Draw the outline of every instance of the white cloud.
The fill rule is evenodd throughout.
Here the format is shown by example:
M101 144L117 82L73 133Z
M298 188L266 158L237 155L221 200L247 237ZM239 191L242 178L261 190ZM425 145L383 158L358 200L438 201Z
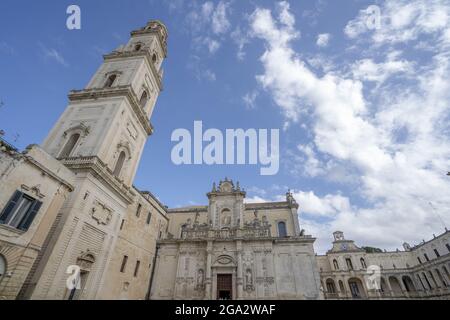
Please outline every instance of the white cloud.
M237 44L238 48L237 56L238 60L243 60L245 57L244 47L249 43L249 39L247 34L243 33L243 32L240 27L236 27L236 29L230 35L232 40Z
M222 34L228 31L231 25L229 20L227 16L227 13L229 9L229 4L224 2L225 1L220 1L215 10L212 14L212 28L214 33L217 34Z
M254 109L256 108L255 103L257 96L258 98L258 93L257 91L253 91L244 95L243 100L245 105L247 109Z
M358 61L353 64L352 69L353 76L355 79L375 82L382 83L387 79L393 75L398 74L412 74L414 70L413 65L410 61L404 60L396 60L395 55L390 55L386 61L380 63L376 63L371 59L363 59Z
M198 81L202 81L205 80L211 82L215 81L216 79L216 74L202 63L202 59L198 56L194 55L191 55L187 67L188 69L192 71L195 77Z
M278 6L278 17L274 18L272 11L258 7L250 17L250 27L253 37L263 41L266 49L260 58L264 71L256 78L262 87L270 93L288 122L306 124L312 137L308 144L300 146L299 150L311 168L326 171L320 176L327 176L332 167L328 163L337 164L357 178L353 187L354 194L334 194L321 198L312 193L297 193L304 203L305 211L331 219L319 225L315 219L309 217L302 221L318 232L315 236L324 237L339 228L362 244L394 248L406 240L413 242L441 229L441 224L429 207L428 202L438 203L437 207L444 213L450 212L450 201L447 194L450 187L450 180L445 174L450 166L450 124L449 120L450 80L448 76L450 69L449 52L444 45L445 15L437 13L439 8L448 13L449 5L444 1L431 1L428 8L424 2L414 1L410 9L408 1L387 1L382 10L384 15L392 16L396 10L404 15L384 29L374 31L375 44L413 41L423 34L429 34L431 39L441 39L441 43L434 44L434 57L424 62L411 62L400 58L401 54L391 48L385 52L378 50L373 51L379 54L377 64L374 57L366 57L353 64L352 73L336 70L320 76L310 70L291 46L300 33L295 28L295 19L285 19L289 14L289 6L284 2ZM407 75L414 72L414 78L391 86L376 87L366 93L365 89L369 82L381 83L391 76L397 74ZM347 34L357 37L360 33L354 20L347 29ZM417 16L419 20L412 18L408 10L419 12ZM306 111L309 115L308 122L302 121ZM350 199L354 196L359 200L350 205ZM450 215L446 214L443 219L450 223ZM325 157L330 159L325 166L322 161ZM431 17L438 17L434 24Z
M327 33L323 33L325 34L319 34L316 42L317 46L322 47L327 47L331 38L331 35Z
M41 50L42 55L44 59L48 59L52 60L61 65L65 67L68 67L69 65L60 52L53 48L47 48L44 44L40 43L38 43Z
M381 18L381 23L379 28L369 28L367 23L371 16L370 10L361 10L358 16L347 24L344 31L349 38L357 38L362 35L369 34L372 40L379 44L386 43L406 43L417 39L422 35L433 35L443 32L448 26L450 18L450 10L447 0L431 0L426 2L419 0L386 0L380 8ZM433 41L433 39L428 40Z
M333 217L344 212L350 212L351 208L349 199L338 194L336 195L329 194L322 198L321 198L316 195L312 191L306 192L299 191L299 192L292 193L297 202L301 205L300 212L309 214L322 216Z

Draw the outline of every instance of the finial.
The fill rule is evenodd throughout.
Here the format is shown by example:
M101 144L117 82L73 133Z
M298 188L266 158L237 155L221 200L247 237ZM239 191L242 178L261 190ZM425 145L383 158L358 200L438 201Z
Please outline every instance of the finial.
M214 181L213 185L212 192L216 192L217 191L216 187L216 183Z
M240 191L240 184L238 180L237 182L237 186L236 187L237 191Z

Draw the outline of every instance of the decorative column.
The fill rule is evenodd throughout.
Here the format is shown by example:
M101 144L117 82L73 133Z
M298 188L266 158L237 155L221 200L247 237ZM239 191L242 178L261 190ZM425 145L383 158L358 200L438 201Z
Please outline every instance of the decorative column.
M346 291L346 298L351 299L352 299L352 293L348 282L348 278L346 277L345 276L343 281L344 283L344 287Z
M211 300L212 298L211 294L212 292L212 277L211 273L212 265L212 241L208 241L207 244L207 263L206 268L205 289L205 300Z
M242 260L242 241L238 240L236 244L237 250L237 277L236 281L237 289L237 300L239 300L243 299L243 279Z

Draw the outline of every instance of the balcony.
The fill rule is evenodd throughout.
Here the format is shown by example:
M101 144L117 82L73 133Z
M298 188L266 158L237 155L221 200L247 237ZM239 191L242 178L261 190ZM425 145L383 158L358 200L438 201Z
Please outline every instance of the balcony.
M240 239L252 239L271 238L270 226L266 226L258 228L231 228L223 229L219 230L208 227L201 227L183 230L181 236L181 240L202 240L215 239L213 240L221 239L225 240Z

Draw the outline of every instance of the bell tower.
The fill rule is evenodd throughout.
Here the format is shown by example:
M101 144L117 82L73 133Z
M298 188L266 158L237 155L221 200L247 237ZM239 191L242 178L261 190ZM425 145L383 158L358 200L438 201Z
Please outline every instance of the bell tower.
M94 169L99 167L115 181L130 187L134 178L147 137L152 134L153 128L150 121L158 95L162 90L162 81L163 73L162 64L167 55L167 29L160 21L151 21L143 28L133 31L128 43L105 55L103 63L84 89L71 91L69 95L70 103L44 142L43 148L73 170Z
M105 287L106 268L116 255L116 245L124 221L140 200L139 195L132 185L145 143L154 130L150 121L156 101L162 89L162 64L167 55L167 29L160 21L151 21L143 28L133 31L128 42L103 57L104 61L84 89L71 91L69 95L69 104L43 143L43 148L52 156L59 160L75 174L74 190L64 202L51 233L48 237L46 247L31 281L33 286L28 295L34 299L96 299ZM82 264L87 254L92 267L85 269L80 281L83 289L74 296L73 291L67 289L67 267Z

